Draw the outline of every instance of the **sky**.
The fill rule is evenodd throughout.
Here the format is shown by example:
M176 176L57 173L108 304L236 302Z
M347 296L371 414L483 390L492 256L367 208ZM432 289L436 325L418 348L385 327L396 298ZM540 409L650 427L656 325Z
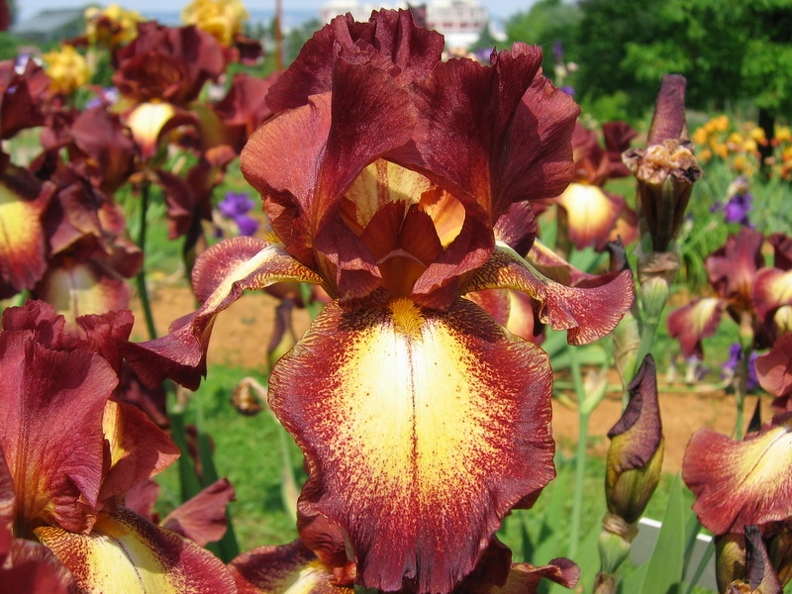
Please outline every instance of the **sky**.
M147 11L180 11L190 0L98 0L99 4L106 5L114 2L128 9L134 9L145 15ZM16 0L20 19L26 19L45 9L80 7L86 3L81 0ZM519 11L526 11L534 0L478 0L482 5L486 7L491 16L501 18L507 17ZM284 10L313 10L318 12L320 6L326 0L282 0ZM243 0L248 10L254 10L273 9L276 0ZM375 0L361 0L361 4L374 3Z

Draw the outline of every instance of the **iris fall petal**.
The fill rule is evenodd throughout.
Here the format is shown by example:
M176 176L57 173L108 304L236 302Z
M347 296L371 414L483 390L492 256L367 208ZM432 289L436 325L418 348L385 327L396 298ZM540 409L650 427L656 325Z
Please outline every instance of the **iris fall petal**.
M420 309L404 298L381 310L364 310L346 315L338 304L329 303L297 346L275 366L270 383L270 406L305 451L311 475L299 503L305 515L322 514L339 525L348 533L364 585L391 591L402 589L404 579L421 592L447 591L472 570L481 551L507 511L525 497L539 492L553 476L549 397L551 381L546 354L534 346L508 335L473 303L459 299L445 314ZM465 543L450 553L445 544L451 542Z

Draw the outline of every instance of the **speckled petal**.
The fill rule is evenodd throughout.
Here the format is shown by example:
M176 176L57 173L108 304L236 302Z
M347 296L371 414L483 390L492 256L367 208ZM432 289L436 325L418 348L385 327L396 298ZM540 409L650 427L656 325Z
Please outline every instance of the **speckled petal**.
M517 503L540 491L554 475L550 429L550 368L544 351L503 331L474 303L459 298L446 313L421 309L408 299L398 299L384 308L347 313L334 302L325 307L298 345L275 366L270 381L270 406L305 451L310 475L298 505L307 516L324 515L347 532L363 585L388 591L400 590L406 584L420 592L447 592L470 571L505 514Z
M286 545L259 547L232 560L229 566L236 583L239 594L352 594L355 588L349 587L337 586L332 583L333 573L321 563L302 541L298 540Z
M210 552L179 536L155 525L126 509L114 514L101 513L90 534L74 534L58 528L48 526L37 528L36 535L73 574L77 585L76 593L84 594L236 594L233 578L223 563Z

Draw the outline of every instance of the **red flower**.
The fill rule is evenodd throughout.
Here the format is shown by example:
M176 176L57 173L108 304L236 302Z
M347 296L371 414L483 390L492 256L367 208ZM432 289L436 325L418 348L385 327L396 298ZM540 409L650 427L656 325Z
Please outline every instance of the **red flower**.
M506 245L495 245L494 226L512 203L557 195L570 180L572 166L569 139L579 109L540 74L541 51L521 44L493 56L489 68L466 59L441 63L442 37L414 26L408 12L382 11L365 24L340 16L316 35L271 90L267 101L277 114L254 133L242 154L242 172L261 194L274 231L284 246L250 238L235 238L212 247L197 261L192 281L202 308L173 325L169 336L133 347L129 357L152 382L167 374L191 386L198 382L215 316L248 289L262 288L283 280L319 283L333 298L297 345L275 365L270 380L270 406L305 452L309 476L298 505L306 517L322 516L341 527L349 539L360 584L389 591L447 592L470 573L509 509L530 505L554 474L550 422L551 370L545 352L503 330L479 306L461 297L468 292L494 288L518 289L536 299L541 321L569 331L570 343L588 342L610 332L633 300L629 271L598 287L580 289L553 283Z

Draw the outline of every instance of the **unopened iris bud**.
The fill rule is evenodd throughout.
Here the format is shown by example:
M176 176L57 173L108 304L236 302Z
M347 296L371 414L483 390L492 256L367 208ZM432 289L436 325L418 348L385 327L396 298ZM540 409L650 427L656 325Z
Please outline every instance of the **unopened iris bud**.
M642 233L649 233L654 252L666 252L681 226L694 183L702 174L692 150L692 144L688 139L685 117L685 93L686 79L679 75L665 75L656 102L646 149L630 149L623 154L623 161L637 178L640 207L640 223Z
M648 354L628 388L630 400L622 416L608 434L611 442L607 458L606 481L606 496L609 512L620 517L629 524L633 524L640 518L658 483L662 467L664 448L660 415L657 397L656 366L652 356Z

